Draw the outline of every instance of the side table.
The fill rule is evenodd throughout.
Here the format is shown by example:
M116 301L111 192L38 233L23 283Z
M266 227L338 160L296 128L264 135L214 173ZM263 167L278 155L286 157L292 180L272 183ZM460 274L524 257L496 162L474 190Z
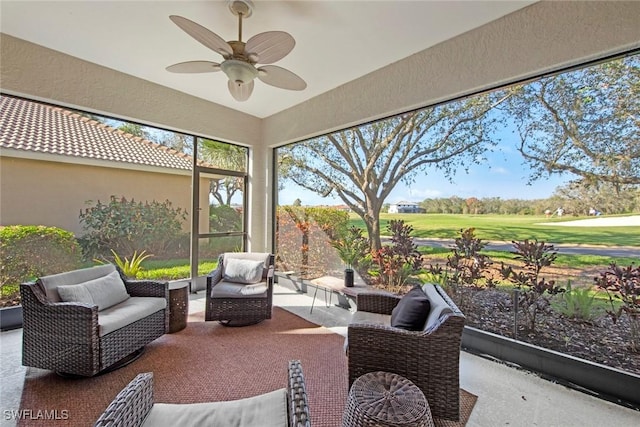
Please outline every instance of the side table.
M190 280L178 280L169 283L169 333L174 333L186 328L187 324Z
M430 409L427 400L422 392L413 382L402 376L392 373L379 371L365 374L356 379L350 389L343 418L342 427L381 426L434 427Z

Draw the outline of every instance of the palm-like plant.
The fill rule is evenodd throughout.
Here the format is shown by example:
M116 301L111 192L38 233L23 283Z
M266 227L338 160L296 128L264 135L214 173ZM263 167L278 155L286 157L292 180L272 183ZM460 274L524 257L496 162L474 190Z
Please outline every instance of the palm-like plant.
M121 258L114 250L110 250L113 255L115 264L121 269L125 276L135 278L137 275L143 268L141 264L146 259L153 256L152 254L145 254L147 250L144 250L138 254L135 250L130 259L127 257ZM104 261L96 259L94 260L104 265Z
M345 264L347 270L351 270L364 260L369 252L370 245L368 239L362 235L362 230L355 226L353 226L343 232L341 237L331 242L331 244L337 251L338 255Z

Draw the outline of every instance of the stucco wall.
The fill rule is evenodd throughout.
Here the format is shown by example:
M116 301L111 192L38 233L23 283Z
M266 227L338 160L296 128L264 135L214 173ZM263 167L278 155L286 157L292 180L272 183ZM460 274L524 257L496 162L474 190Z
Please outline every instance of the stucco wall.
M85 202L89 200L107 202L111 195L121 196L138 201L159 201L170 200L174 208L179 207L191 213L191 178L188 173L180 175L64 163L0 156L0 225L42 225L59 227L82 236L82 229L79 219L79 212L89 206ZM190 231L190 221L188 217L182 226L185 232ZM201 219L201 226L206 228L207 218L205 214ZM205 192L208 187L203 185Z

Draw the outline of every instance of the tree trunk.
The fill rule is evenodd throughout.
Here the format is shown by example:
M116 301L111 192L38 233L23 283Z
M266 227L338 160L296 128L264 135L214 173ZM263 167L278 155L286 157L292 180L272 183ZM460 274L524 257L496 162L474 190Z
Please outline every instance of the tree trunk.
M370 241L371 251L378 251L382 247L381 243L379 223L379 214L374 217L368 215L364 218Z

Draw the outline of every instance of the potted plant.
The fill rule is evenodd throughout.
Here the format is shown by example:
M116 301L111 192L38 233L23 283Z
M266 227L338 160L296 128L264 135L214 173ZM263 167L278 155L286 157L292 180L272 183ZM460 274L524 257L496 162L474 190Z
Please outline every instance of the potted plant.
M345 264L344 277L344 282L346 287L354 287L354 268L358 267L366 258L369 252L369 242L362 234L362 230L357 227L353 226L342 232L340 237L332 242L332 246L337 250L338 255Z

